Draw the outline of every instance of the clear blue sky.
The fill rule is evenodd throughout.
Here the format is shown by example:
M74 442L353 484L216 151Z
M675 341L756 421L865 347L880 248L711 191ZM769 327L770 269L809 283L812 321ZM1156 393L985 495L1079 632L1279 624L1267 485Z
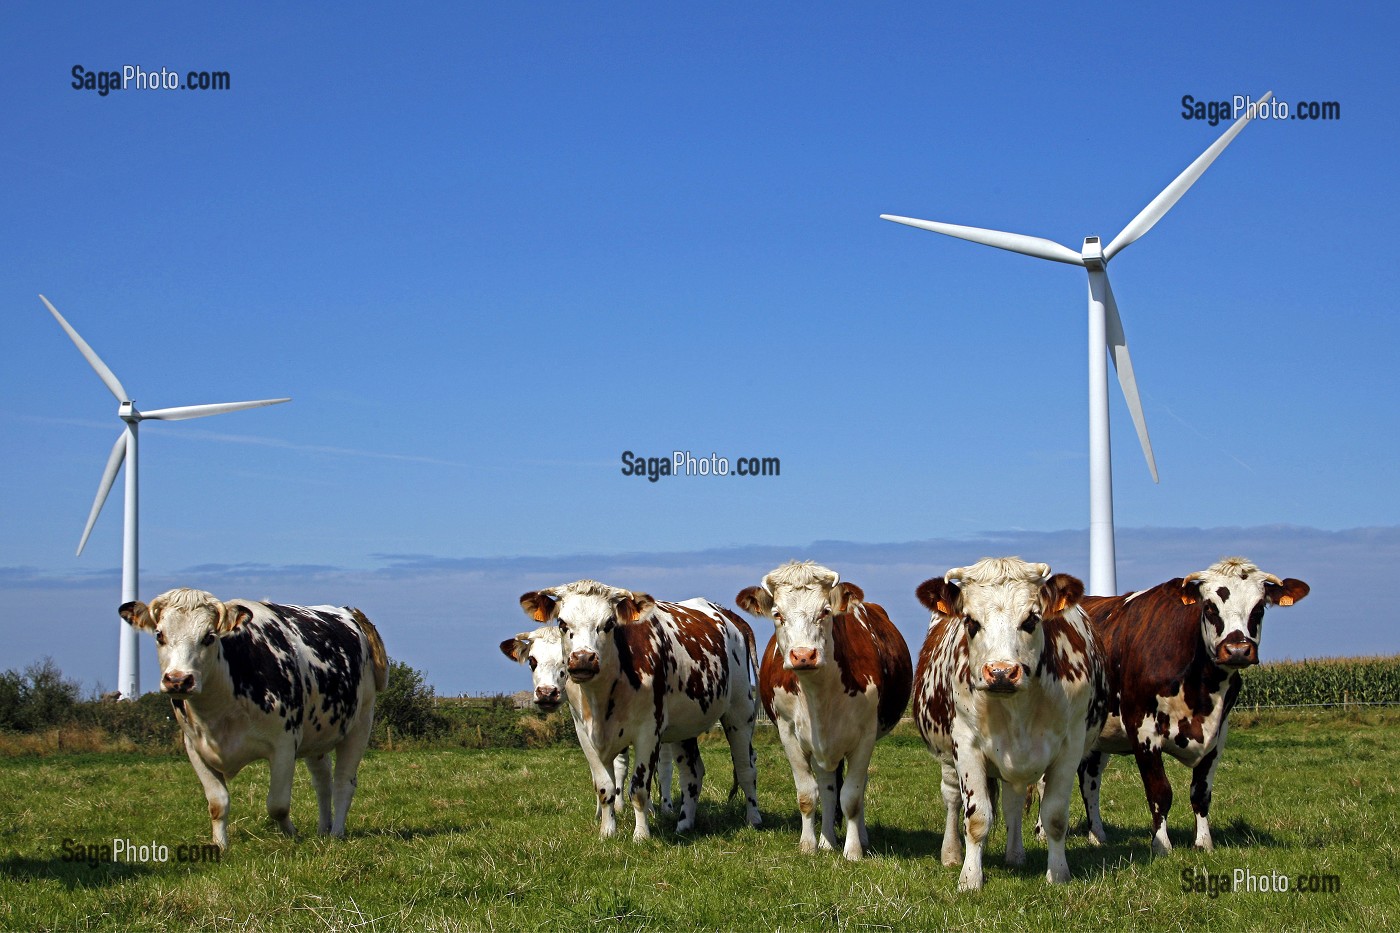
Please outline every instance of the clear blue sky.
M0 626L18 667L43 652L85 679L113 678L121 516L118 486L83 557L72 554L118 424L114 402L37 300L46 293L147 408L290 395L291 405L142 429L144 575L242 596L350 601L316 583L418 561L658 552L840 540L872 544L1087 527L1085 288L1083 272L883 222L882 211L1046 236L1076 248L1088 233L1110 238L1225 128L1181 118L1183 94L1212 101L1272 89L1281 101L1338 101L1339 121L1252 123L1164 220L1111 266L1162 475L1151 484L1120 398L1112 401L1119 528L1289 525L1328 531L1400 524L1395 291L1397 11L1295 4L1158 9L1083 7L1080 15L1035 4L556 4L307 7L176 4L74 8L9 3L0 9L5 134L0 139L6 457L0 489ZM620 475L621 451L664 457L674 451L781 457L780 478L641 480ZM74 67L229 71L229 91L78 91L69 86ZM422 633L400 622L400 644L460 690L478 683ZM505 593L559 580L516 578L501 560L492 579ZM472 611L498 615L509 635L523 619L510 599ZM269 572L235 593L220 575L232 567ZM63 618L32 618L44 595L62 592ZM458 659L495 647L489 632L465 638ZM393 596L374 607L392 644Z

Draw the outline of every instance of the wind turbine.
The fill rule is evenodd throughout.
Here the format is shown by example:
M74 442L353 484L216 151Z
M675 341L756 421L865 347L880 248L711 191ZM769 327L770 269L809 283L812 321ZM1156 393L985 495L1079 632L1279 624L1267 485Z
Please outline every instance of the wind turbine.
M1110 353L1152 478L1157 483L1158 474L1119 312L1107 278L1106 265L1115 255L1151 229L1185 193L1273 95L1268 91L1136 216L1105 248L1097 236L1086 237L1079 252L1050 240L1033 236L883 214L883 219L1043 259L1086 267L1088 274L1088 315L1090 475L1090 595L1117 595L1106 356Z
M120 468L126 464L122 574L122 604L138 599L139 545L138 498L138 426L142 420L183 420L287 402L289 398L176 407L143 412L137 409L129 394L111 370L47 299L40 295L42 301L119 403L118 416L125 424L111 452L76 553L81 555ZM139 658L137 632L133 626L120 623L118 689L123 699L134 699L139 696Z

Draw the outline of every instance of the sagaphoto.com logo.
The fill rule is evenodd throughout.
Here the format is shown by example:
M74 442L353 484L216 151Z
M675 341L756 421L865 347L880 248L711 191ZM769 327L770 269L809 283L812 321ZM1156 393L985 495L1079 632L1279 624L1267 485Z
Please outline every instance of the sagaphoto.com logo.
M621 474L627 477L644 477L653 484L664 477L713 477L732 476L755 477L776 477L781 475L780 458L775 456L722 456L715 452L698 457L688 450L675 450L668 456L643 456L626 449L621 455Z
M60 859L64 862L85 864L92 868L105 864L147 864L220 862L222 853L216 844L209 843L184 843L171 846L153 841L148 843L116 838L108 842L84 842L70 837L62 840L60 847Z
M114 91L138 90L155 91L182 90L207 91L226 91L231 89L231 74L227 71L178 70L164 67L148 69L138 65L126 64L115 70L91 70L82 64L74 64L70 70L71 80L70 85L74 90L94 92L104 98Z

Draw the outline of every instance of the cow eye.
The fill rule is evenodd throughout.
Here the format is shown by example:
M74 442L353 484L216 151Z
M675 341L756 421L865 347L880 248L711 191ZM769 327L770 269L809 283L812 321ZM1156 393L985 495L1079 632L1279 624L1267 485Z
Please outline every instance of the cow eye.
M784 620L785 622L783 614L779 611L775 609L773 612L772 617L775 623L782 623Z
M559 630L564 633L566 633L570 630L568 624L561 619L558 624Z
M211 645L215 640L215 635L212 631L206 633L201 640L201 645L206 646Z
M537 659L533 657L528 657L528 663L529 667L533 672L537 667Z
M604 633L611 632L615 626L616 622L615 617L606 620L601 627L601 629Z
M823 618L830 616L832 613L832 609L830 605L824 606L821 614Z
M156 641L158 645L163 646L168 642L164 633L160 631L157 631L156 636Z
M967 632L969 638L973 637L980 631L981 625L979 622L970 616L965 616L964 622Z
M1039 616L1035 613L1031 613L1027 617L1019 626L1022 631L1029 633L1033 632L1041 620Z

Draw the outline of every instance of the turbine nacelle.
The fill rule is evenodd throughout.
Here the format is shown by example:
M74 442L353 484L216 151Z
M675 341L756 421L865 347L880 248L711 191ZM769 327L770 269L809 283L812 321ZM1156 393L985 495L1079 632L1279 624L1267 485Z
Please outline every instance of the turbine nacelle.
M1093 270L1101 270L1105 268L1107 260L1104 256L1100 238L1096 236L1089 236L1084 239L1081 257L1086 268Z

